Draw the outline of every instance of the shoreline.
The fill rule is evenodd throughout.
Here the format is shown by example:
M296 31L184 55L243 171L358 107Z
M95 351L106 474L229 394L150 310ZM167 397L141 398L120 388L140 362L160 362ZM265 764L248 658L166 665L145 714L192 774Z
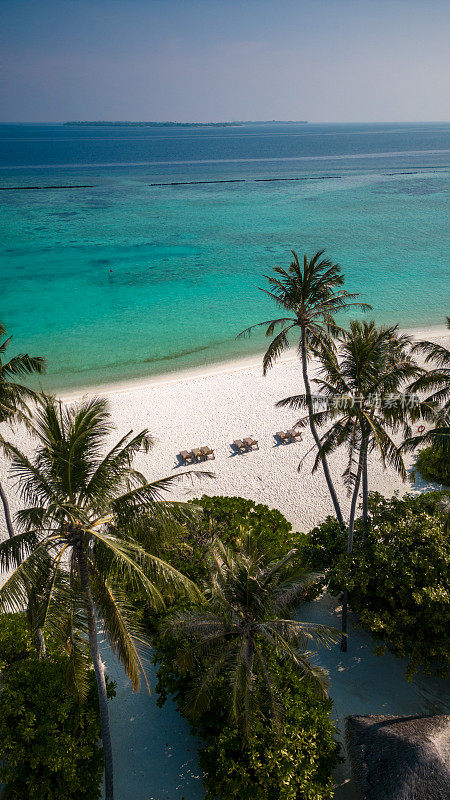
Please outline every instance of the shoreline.
M324 476L320 471L312 473L314 442L309 428L304 428L301 440L281 445L275 433L292 428L302 414L283 407L275 407L278 400L304 391L299 362L295 350L285 352L266 376L262 376L261 355L138 381L80 390L60 396L68 402L97 394L107 399L113 427L108 444L112 445L129 431L149 430L155 443L149 454L137 453L135 467L151 481L166 476L179 476L170 493L173 500L185 501L203 495L240 496L279 510L297 530L306 532L334 512ZM398 492L400 496L407 492L417 493L437 486L418 477L415 483L413 475L415 455L407 453L404 460L408 475L405 484L392 467L384 468L375 452L370 459L369 487L388 497ZM329 458L329 465L344 515L348 514L350 501L341 477L347 465L346 448L341 448ZM23 504L5 460L0 461L0 477L8 496L13 516ZM208 445L214 452L215 458L196 467L186 468L181 464L180 453ZM416 337L437 340L448 346L450 342L450 331L442 327L415 330ZM16 428L15 436L16 445L28 455L32 454L35 445L24 429ZM259 441L259 449L237 455L232 442L248 436ZM0 514L0 540L8 534ZM214 474L212 479L201 474L205 469ZM316 365L311 361L311 379ZM301 470L296 469L306 459ZM190 478L181 477L190 472Z
M163 373L118 381L84 385L74 388L55 390L49 393L58 395L62 400L71 401L87 395L104 396L155 387L181 383L186 381L231 374L262 366L263 351L257 354L215 362L205 365L195 366ZM411 327L399 328L400 333L410 335L417 339L433 339L450 338L450 331L443 325L431 325L426 327L413 328ZM292 347L278 358L277 364L285 364L297 361L298 357L296 349Z

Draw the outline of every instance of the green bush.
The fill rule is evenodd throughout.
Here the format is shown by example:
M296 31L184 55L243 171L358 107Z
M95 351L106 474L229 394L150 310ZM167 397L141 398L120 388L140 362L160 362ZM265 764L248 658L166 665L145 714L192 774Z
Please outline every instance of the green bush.
M441 449L430 446L419 451L416 462L415 468L425 479L433 481L446 486L450 486L450 459L448 455L443 453Z
M214 735L210 736L205 748L200 753L200 762L205 774L204 782L207 790L206 800L241 798L252 800L331 800L334 794L332 772L340 760L339 747L334 738L334 728L329 717L332 701L319 698L310 685L298 677L287 664L278 669L276 682L284 708L284 713L281 731L277 731L274 723L261 719L257 721L248 740L243 742L241 732L228 720L224 720Z
M332 700L319 697L310 682L299 677L290 664L281 662L271 669L272 686L283 706L282 729L277 731L275 723L261 716L254 723L249 737L246 741L236 723L230 720L225 693L229 691L227 682L218 674L211 688L210 710L206 711L199 720L188 719L194 732L201 737L203 745L199 753L206 791L206 800L229 800L245 797L249 800L331 800L333 793L332 771L340 761L340 747L334 738L335 730L330 718ZM159 705L163 704L169 694L173 694L180 707L190 692L197 674L181 675L173 667L176 654L173 643L165 638L163 646L160 641L155 656L159 666L157 688ZM265 687L255 687L254 703L258 706L258 693Z
M3 673L4 669L15 662L35 656L35 650L27 623L25 614L20 614L6 613L1 615L0 620L0 673Z
M103 767L102 749L99 743L100 729L96 684L93 672L90 676L88 699L81 705L67 687L67 656L54 654L42 661L37 660L23 614L6 614L0 618L0 656L2 665L0 703L0 779L4 784L2 800L94 800L100 798ZM114 696L113 685L109 684L109 695Z
M302 561L309 566L311 570L326 571L331 569L346 550L347 544L347 531L342 529L335 517L328 516L324 522L312 529L302 542L301 549Z
M203 540L208 540L216 536L226 545L230 547L237 546L242 542L243 535L250 534L259 540L262 547L269 556L274 558L285 552L296 540L296 536L292 532L292 526L277 509L271 509L265 505L256 503L241 497L215 496L204 496L191 502L202 507L203 513L198 522L195 531L198 537Z
M318 567L328 569L328 584L330 592L337 593L347 584L351 608L358 617L360 624L383 644L377 649L381 654L387 646L397 656L408 658L407 676L411 676L420 669L429 674L446 675L450 662L450 541L445 529L446 516L439 506L445 493L428 492L421 495L387 499L376 493L370 495L369 507L371 519L369 526L357 523L352 557L347 557L338 527L328 520L312 532L309 544L310 557Z
M181 533L166 530L156 531L144 514L139 522L133 524L133 536L150 552L162 557L192 580L200 584L207 576L206 561L207 553L212 540L217 536L230 549L239 548L245 535L249 534L258 539L266 553L275 558L286 552L289 548L300 545L306 537L302 534L292 533L292 526L279 511L240 497L216 496L204 496L189 501L201 511L194 519L181 526ZM143 596L135 596L136 603L142 608Z

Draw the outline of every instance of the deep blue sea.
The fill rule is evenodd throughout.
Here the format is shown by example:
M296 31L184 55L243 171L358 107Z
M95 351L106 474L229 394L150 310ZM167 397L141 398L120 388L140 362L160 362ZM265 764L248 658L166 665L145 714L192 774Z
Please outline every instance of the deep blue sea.
M0 319L13 334L16 348L48 357L47 388L68 388L152 375L263 351L263 338L235 341L236 334L249 324L271 317L275 310L259 288L275 264L289 265L291 249L311 255L320 248L341 264L347 277L346 286L372 305L376 321L416 327L443 323L450 304L448 206L450 163L450 124L368 124L324 125L287 123L280 125L249 124L230 128L65 127L54 125L0 125L0 189L0 254Z

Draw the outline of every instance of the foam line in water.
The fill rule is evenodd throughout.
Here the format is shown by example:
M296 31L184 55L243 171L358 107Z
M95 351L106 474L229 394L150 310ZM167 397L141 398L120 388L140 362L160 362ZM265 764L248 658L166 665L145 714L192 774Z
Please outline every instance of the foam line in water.
M164 186L169 186L190 185L209 184L228 183L232 183L245 182L245 179L222 179L224 180L200 181L173 182L163 183L152 183L149 185L153 187Z

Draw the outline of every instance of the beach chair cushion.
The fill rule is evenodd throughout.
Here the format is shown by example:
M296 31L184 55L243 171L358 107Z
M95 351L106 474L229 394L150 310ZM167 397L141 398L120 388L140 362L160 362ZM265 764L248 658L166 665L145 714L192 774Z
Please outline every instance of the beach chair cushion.
M208 446L204 446L200 448L202 454L206 457L213 455L212 456L214 455L214 450L213 450Z

